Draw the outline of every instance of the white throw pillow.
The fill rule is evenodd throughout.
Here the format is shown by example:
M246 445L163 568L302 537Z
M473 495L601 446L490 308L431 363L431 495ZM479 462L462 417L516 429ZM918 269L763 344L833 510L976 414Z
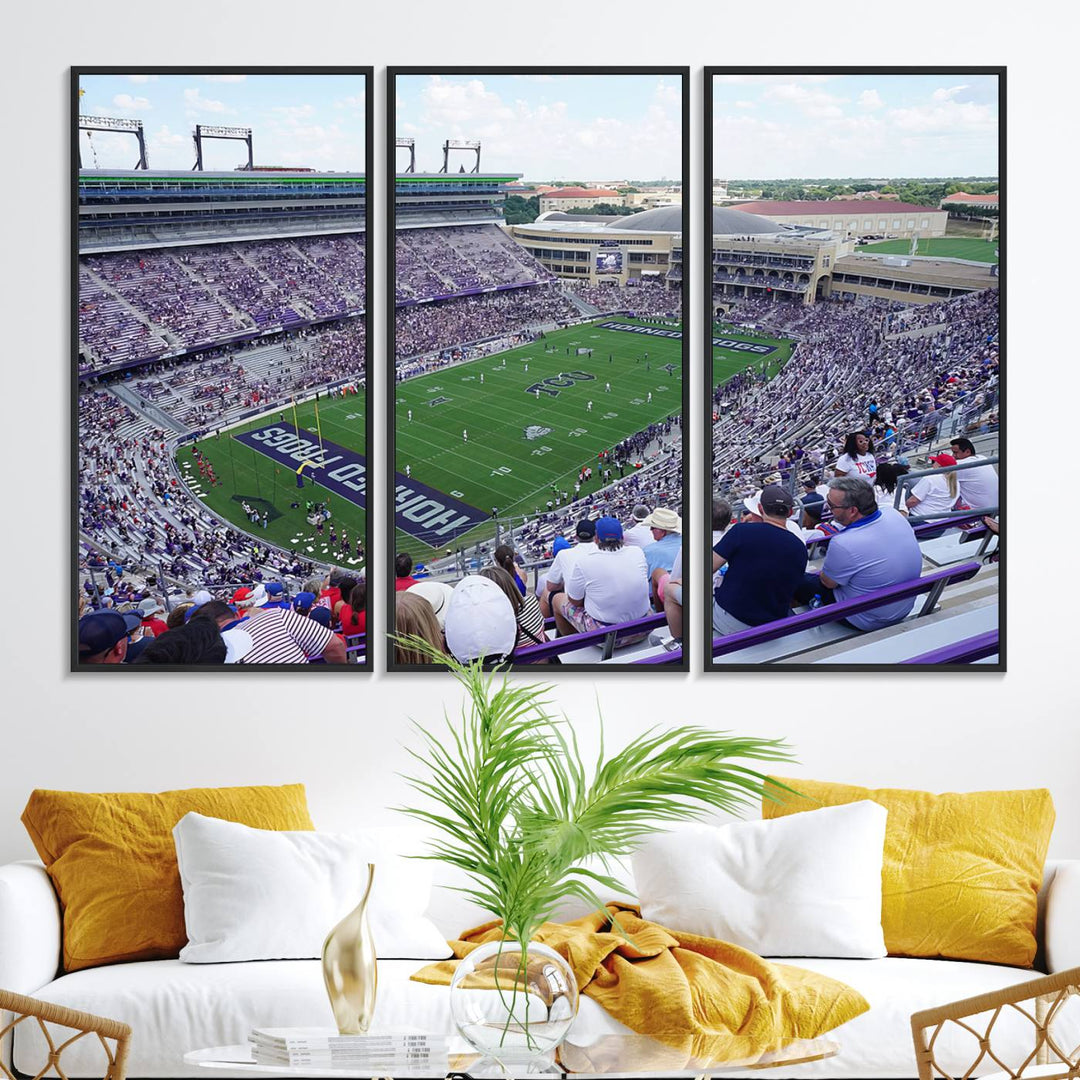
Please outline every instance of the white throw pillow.
M649 838L633 855L634 877L643 917L674 930L725 940L763 956L792 957L878 958L887 956L881 922L881 878L887 810L875 802L863 801L769 820L738 822L722 826L695 824Z
M366 887L368 862L376 864L375 874L367 916L379 959L446 959L452 953L442 935L425 915L430 895L430 875L426 865L389 854L368 837L313 832L264 830L188 812L173 829L182 886L188 943L180 952L180 960L191 963L319 958L326 935L360 900Z

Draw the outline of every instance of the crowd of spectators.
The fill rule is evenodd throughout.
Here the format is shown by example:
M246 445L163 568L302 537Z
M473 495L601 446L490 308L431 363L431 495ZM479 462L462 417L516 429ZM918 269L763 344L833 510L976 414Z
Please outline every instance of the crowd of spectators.
M625 286L614 282L595 284L575 281L566 283L566 287L601 313L618 312L631 312L637 317L681 319L682 291L658 278L634 278Z
M810 308L752 299L727 315L732 322L788 333L799 339L791 358L777 375L767 382L748 369L714 391L713 478L717 492L737 498L759 487L770 474L792 468L833 469L849 433L864 430L890 457L902 456L956 410L982 412L996 400L998 377L998 294L996 288L930 306L936 310L924 316L938 329L915 337L883 333L884 319L891 305L821 303Z
M362 386L365 382L366 321L359 317L336 322L319 324L277 336L272 342L216 350L205 359L178 359L159 361L145 368L127 384L146 401L164 410L190 430L204 430L231 423L253 409L272 407L317 388L338 385Z
M395 286L397 304L402 304L461 293L467 290L552 280L554 276L497 226L490 224L462 227L458 226L398 230L395 235Z
M256 540L224 524L210 514L172 471L166 435L107 391L84 393L79 400L79 532L89 547L85 557L88 571L98 562L107 572L106 587L112 587L125 571L161 576L178 582L257 581L298 577L311 572L311 562Z
M494 337L520 333L530 328L570 323L581 315L557 283L546 284L526 286L502 292L458 297L448 300L397 309L395 317L395 354L398 362L427 355L447 353L460 346Z
M366 262L364 237L356 235L237 242L84 255L79 264L79 317L80 369L84 373L165 353L210 347L227 337L351 314L364 310Z
M78 647L79 664L168 664L172 665L267 664L340 664L361 658L365 651L366 581L336 569L327 576L312 575L292 594L281 581L253 582L238 588L194 589L170 597L167 606L155 593L156 581L141 585L120 580L104 588L89 578L79 598ZM112 571L107 565L101 572L112 582Z

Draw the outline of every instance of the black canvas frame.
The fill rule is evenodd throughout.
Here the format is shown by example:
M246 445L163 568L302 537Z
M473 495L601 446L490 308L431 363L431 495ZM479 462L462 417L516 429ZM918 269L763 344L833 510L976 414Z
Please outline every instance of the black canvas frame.
M683 494L681 507L684 541L690 534L690 392L691 370L690 271L693 245L690 225L692 189L690 162L690 67L466 66L392 66L387 69L386 114L386 242L387 272L386 325L387 329L386 458L384 477L386 517L386 579L385 590L388 633L393 631L395 604L394 576L390 569L396 547L394 492L395 462L395 278L396 76L401 75L667 75L681 79L681 135L683 271L682 405ZM644 673L654 671L689 672L689 650L684 646L681 664L643 665L603 663L554 665L512 664L511 670L551 676L570 673L608 671ZM693 569L689 548L684 545L684 634L693 626ZM392 642L387 653L388 672L416 672L444 670L434 665L407 665L394 662Z
M378 195L377 181L374 185L374 66L144 66L110 65L106 66L72 66L70 74L69 159L68 163L70 252L68 309L70 313L69 454L69 488L71 597L79 595L79 560L78 481L79 446L78 431L78 297L79 293L78 238L79 81L83 76L140 74L172 76L230 74L259 75L343 75L363 77L365 86L365 239L368 269L365 282L365 316L367 323L365 350L365 451L368 462L364 544L370 571L373 531L370 518L378 496L378 479L371 463L374 438L372 420L375 401L372 389L372 365L374 328L373 251L374 196ZM70 672L95 673L117 669L167 672L216 671L265 672L369 672L374 671L372 643L368 637L364 663L339 665L279 664L193 665L87 665L78 662L78 622L73 611L68 632ZM374 589L369 573L365 626L371 631Z
M1006 291L1007 287L1006 70L1005 66L937 66L927 67L747 67L707 66L704 70L704 145L700 188L705 194L699 272L704 291L700 322L705 376L702 412L705 457L701 492L703 513L703 556L701 564L701 622L704 670L709 673L771 672L954 672L1005 673L1006 667L1006 546L1004 530L999 538L998 603L999 642L998 661L986 664L953 664L931 665L830 663L826 664L788 663L762 664L714 663L712 655L712 553L711 530L712 476L712 390L713 368L712 329L712 193L714 140L713 78L718 75L928 75L941 74L997 76L998 80L998 153L1000 238L999 317L1001 366L999 378L999 517L1006 520L1007 420Z

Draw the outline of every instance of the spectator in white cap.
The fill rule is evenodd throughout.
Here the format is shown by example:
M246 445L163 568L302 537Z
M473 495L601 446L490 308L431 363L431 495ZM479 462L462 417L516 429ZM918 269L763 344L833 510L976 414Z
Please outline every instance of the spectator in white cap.
M664 507L658 507L641 523L650 529L653 542L644 548L649 578L655 583L657 572L670 573L676 555L681 547L681 519L675 511Z
M517 639L518 625L510 601L495 582L478 575L471 575L464 578L455 588L447 609L445 624L445 635L448 649L459 662L468 663L481 658L487 663L497 664L510 659Z
M653 533L645 521L650 515L649 509L646 505L638 503L632 510L632 523L624 531L624 543L643 549L655 542Z
M406 592L410 594L420 596L430 604L440 629L444 629L445 625L447 607L454 591L453 587L447 583L430 579L423 579Z

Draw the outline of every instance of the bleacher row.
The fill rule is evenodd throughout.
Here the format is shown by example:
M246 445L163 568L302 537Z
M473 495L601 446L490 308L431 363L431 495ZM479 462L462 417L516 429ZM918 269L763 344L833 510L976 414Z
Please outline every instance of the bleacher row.
M998 563L983 561L983 555L996 550L996 540L977 517L957 520L944 532L931 525L914 526L923 556L922 576L851 600L813 609L797 608L790 617L712 640L708 654L715 665L853 664L910 664L975 663L996 658L998 641ZM549 663L556 656L562 664L678 665L683 659L682 648L668 649L647 639L621 645L621 641L665 626L664 613L653 613L641 619L568 637L555 637L554 619L546 627L550 641L516 650L515 662L525 664ZM842 622L845 618L907 597L917 598L911 614L898 624L872 632L860 632ZM811 569L820 569L827 541L810 542Z

